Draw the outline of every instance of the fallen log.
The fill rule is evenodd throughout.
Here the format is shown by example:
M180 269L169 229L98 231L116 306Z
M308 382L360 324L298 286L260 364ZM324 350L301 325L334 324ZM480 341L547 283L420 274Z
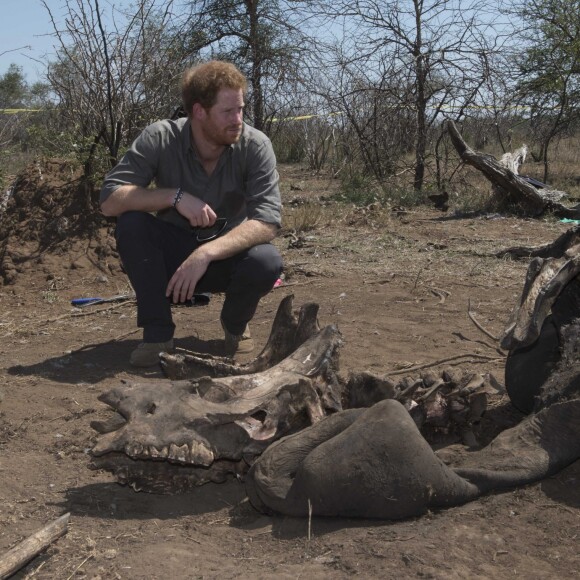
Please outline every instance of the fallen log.
M21 542L16 546L0 557L0 580L5 580L20 569L36 556L42 552L55 541L67 532L68 524L70 513L67 513L45 526Z
M549 190L539 190L506 166L502 165L496 158L491 155L474 151L466 144L453 121L449 120L447 126L452 143L463 161L467 164L477 169L495 186L500 188L516 203L520 206L523 213L534 217L538 217L550 211L559 218L580 219L580 207L567 207L551 198Z

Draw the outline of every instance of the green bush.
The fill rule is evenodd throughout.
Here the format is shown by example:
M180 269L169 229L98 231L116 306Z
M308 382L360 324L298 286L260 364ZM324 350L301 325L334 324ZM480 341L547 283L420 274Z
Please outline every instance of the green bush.
M340 190L334 197L336 200L364 207L374 203L379 203L385 206L399 206L410 207L425 203L426 195L425 193L414 191L412 187L408 185L399 183L395 178L391 180L380 183L370 175L360 172L354 172L342 179Z
M366 206L375 202L382 201L382 193L380 188L375 181L370 175L359 172L352 172L342 178L339 192L333 197L338 201L351 203L357 206Z

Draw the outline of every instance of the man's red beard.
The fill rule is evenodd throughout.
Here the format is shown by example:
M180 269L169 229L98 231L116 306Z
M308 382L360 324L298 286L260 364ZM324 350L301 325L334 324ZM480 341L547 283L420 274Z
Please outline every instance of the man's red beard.
M241 136L242 131L242 127L233 126L227 128L224 133L228 140L228 144L233 144L238 142Z

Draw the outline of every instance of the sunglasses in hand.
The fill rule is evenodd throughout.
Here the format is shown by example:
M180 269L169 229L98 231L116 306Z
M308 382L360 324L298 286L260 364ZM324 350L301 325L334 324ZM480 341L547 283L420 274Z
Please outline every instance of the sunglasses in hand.
M228 222L226 218L218 218L213 225L205 228L199 228L195 229L193 233L197 242L202 243L208 242L215 239L221 235L224 231L226 227Z

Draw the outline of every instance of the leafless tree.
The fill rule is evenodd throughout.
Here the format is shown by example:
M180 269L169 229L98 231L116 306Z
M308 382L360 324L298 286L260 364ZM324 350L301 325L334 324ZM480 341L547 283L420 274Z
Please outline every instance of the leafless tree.
M371 174L381 183L388 176L403 169L400 164L403 156L411 150L413 145L411 134L412 123L411 90L407 75L397 71L392 62L377 60L373 68L369 69L356 59L348 60L342 52L336 52L336 60L331 60L334 66L330 67L331 75L326 75L326 82L320 94L325 96L331 111L338 113L336 121L341 128L343 152L350 163L357 163L357 158L364 168L365 173Z
M289 0L193 0L190 4L189 26L205 32L205 47L212 56L234 62L248 76L250 88L248 114L252 123L256 128L269 132L272 128L273 120L284 107L287 111L288 100L282 96L292 94L302 73L302 64L306 53L312 49L303 16L300 12L300 2Z
M580 15L577 2L573 0L554 2L550 0L514 1L507 6L511 17L520 18L523 23L519 35L521 49L512 60L513 68L518 84L516 93L529 121L534 142L531 153L537 161L542 161L544 166L543 181L549 182L550 163L549 154L552 145L560 139L573 133L580 123L580 48L578 42L580 30Z
M105 14L98 0L65 0L65 25L60 25L47 2L43 0L60 47L55 61L49 64L47 77L59 101L60 109L70 128L74 128L80 140L92 142L87 157L86 172L91 173L90 162L97 148L103 144L106 148L110 166L116 164L120 150L144 125L170 113L178 105L177 80L194 55L183 46L181 36L172 34L171 24L175 22L172 11L173 0L139 0L131 11L122 13L112 7L109 14Z
M384 134L401 129L401 157L412 139L414 153L413 174L413 185L416 192L422 189L425 176L427 158L431 151L429 142L433 128L439 125L442 116L449 115L480 98L489 69L487 62L488 56L499 49L497 36L488 17L483 17L484 3L453 0L320 0L317 4L318 13L343 24L345 30L351 40L350 44L343 43L340 49L341 59L335 59L336 76L341 78L358 76L366 79L362 85L351 85L344 94L359 108L362 94L371 105L371 109L367 109L367 131L374 125L385 124ZM366 157L383 155L382 151L371 153L373 143L366 145ZM396 116L387 114L387 110L396 111ZM373 120L373 113L379 115Z

